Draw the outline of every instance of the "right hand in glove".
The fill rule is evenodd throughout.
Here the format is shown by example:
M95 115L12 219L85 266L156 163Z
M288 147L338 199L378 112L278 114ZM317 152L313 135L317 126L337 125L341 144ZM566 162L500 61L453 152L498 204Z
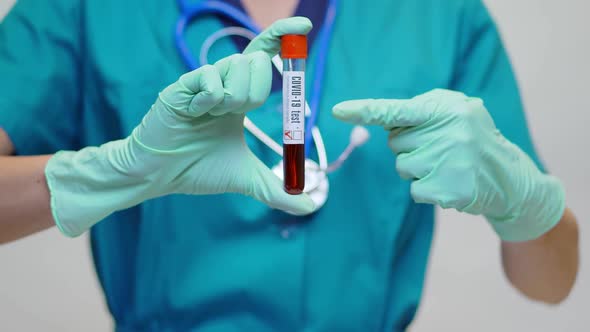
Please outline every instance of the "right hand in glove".
M313 202L305 195L293 196L284 192L281 181L250 151L245 142L243 124L245 113L263 104L270 92L272 77L270 57L274 56L279 48L281 34L306 34L312 28L309 20L300 17L278 21L251 42L244 54L234 55L181 76L179 80L162 91L154 104L143 120L126 139L110 142L98 147L88 147L77 152L60 151L49 160L45 171L51 197L51 209L56 224L65 235L77 236L111 213L140 203L148 199L173 193L196 194L214 194L230 192L248 195L274 208L301 215L311 213L314 208Z

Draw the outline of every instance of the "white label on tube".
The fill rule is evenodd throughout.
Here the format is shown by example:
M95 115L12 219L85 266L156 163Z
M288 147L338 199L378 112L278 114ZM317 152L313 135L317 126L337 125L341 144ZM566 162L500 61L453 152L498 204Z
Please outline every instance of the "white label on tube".
M283 144L304 144L305 112L305 71L285 71L283 74Z

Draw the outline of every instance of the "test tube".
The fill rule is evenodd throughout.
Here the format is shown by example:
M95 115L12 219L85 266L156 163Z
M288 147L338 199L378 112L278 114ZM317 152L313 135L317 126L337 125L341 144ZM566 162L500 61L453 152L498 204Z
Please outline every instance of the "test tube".
M305 35L284 35L281 39L281 56L283 60L283 155L284 189L288 194L297 195L302 193L305 185L305 151L304 147L305 127L305 67L307 55L307 39Z

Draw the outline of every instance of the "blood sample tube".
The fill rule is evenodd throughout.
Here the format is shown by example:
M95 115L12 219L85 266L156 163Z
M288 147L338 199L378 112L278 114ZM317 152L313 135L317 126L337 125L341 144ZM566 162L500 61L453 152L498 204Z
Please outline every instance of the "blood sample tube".
M305 35L284 35L281 39L281 56L283 60L283 156L284 188L286 192L293 195L297 195L303 192L305 181L304 129L305 125L305 66L307 55L307 39Z

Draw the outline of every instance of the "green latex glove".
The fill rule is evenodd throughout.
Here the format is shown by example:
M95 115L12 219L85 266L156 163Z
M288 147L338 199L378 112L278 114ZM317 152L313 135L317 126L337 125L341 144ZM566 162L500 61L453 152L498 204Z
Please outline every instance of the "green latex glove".
M390 130L389 145L397 155L397 170L402 178L413 180L410 193L416 202L436 204L444 208L452 208L475 215L484 215L501 238L506 241L524 241L536 238L550 230L561 218L565 208L564 189L556 178L542 173L524 152L503 137L496 127L481 99L467 97L462 93L444 90L435 90L408 100L356 100L343 102L333 108L334 117L356 124L378 125Z
M98 147L88 147L77 152L67 151L58 152L49 160L45 171L51 197L51 207L55 223L65 235L76 237L113 212L130 207L148 199L174 193L201 195L231 192L250 196L272 207L296 214L309 214L315 209L313 203L306 195L292 196L284 192L282 182L250 151L245 142L243 124L245 113L261 105L270 93L272 78L270 57L278 51L281 33L306 34L312 27L308 19L296 18L278 21L252 41L245 53L224 58L213 66L207 65L181 76L177 82L164 89L142 121L126 139L110 142Z

